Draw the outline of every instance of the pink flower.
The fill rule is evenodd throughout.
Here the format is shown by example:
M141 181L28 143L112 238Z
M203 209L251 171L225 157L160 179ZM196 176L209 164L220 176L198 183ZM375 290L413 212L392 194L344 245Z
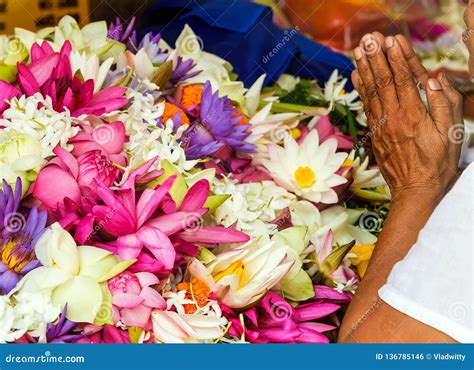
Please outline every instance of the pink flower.
M340 132L340 131L336 126L332 124L328 115L320 117L314 128L318 131L320 142L321 143L331 138L335 138L337 141L337 149L352 149L353 145L353 138ZM302 141L309 131L305 129L299 141Z
M348 294L340 293L330 287L315 285L315 296L312 300L294 307L277 294L269 291L258 305L242 312L244 319L244 327L239 316L226 306L222 307L224 316L232 323L229 329L229 335L241 338L243 333L246 340L253 343L329 343L329 339L322 333L336 329L336 326L314 321L326 317L340 309L340 303L348 302L351 298Z
M112 344L131 344L128 331L122 330L111 325L98 326L92 325L84 325L84 337L81 338L75 341L75 343L90 344L99 344L103 343Z
M169 195L169 191L175 180L175 176L171 176L162 184L153 189L147 188L139 194L136 188L136 180L147 176L147 172L157 158L149 161L134 171L120 188L114 191L101 181L96 181L96 192L101 203L92 207L92 212L81 220L77 228L75 237L81 244L89 239L95 225L99 227L100 231L115 239L100 246L117 254L123 259L139 259L131 271L146 267L147 271L165 273L170 272L174 265L176 257L176 250L170 238L178 245L189 243L237 243L249 240L248 236L240 231L219 227L206 227L196 228L195 223L208 211L203 206L207 199L209 192L209 184L206 179L199 181L190 188L185 195L179 210ZM142 251L144 247L149 253Z
M6 101L10 100L14 97L18 97L21 95L21 91L16 87L2 80L0 80L0 113L1 113L7 109L9 105Z
M57 156L48 163L40 172L33 186L33 195L45 204L49 209L54 210L67 199L75 203L79 202L82 195L90 195L95 193L94 179L98 180L108 186L112 185L120 173L119 169L113 165L111 161L99 150L90 151L83 154L76 158L70 153L60 147L56 147L53 151Z
M90 79L84 82L77 77L73 76L70 61L71 46L70 42L66 41L59 52L55 52L47 42L43 42L41 46L37 43L33 44L31 51L31 63L27 66L19 63L17 77L19 90L24 94L30 96L38 92L51 98L54 109L58 111L69 110L73 116L79 116L85 114L101 115L121 108L129 101L123 96L127 88L117 87L108 87L94 95L94 80ZM8 95L13 96L19 95L14 87L9 87Z
M123 151L123 146L129 140L125 133L125 126L121 121L117 121L110 123L105 123L97 117L89 116L87 120L89 124L81 124L82 130L68 141L73 144L74 148L72 154L77 157L91 150L99 150L108 156L112 161L121 165L125 164L126 157Z
M108 287L112 294L113 314L113 319L116 324L120 320L124 325L129 326L141 327L146 330L150 330L153 327L150 319L151 313L154 308L166 309L166 303L159 293L150 286L155 285L159 283L158 277L148 272L140 272L136 274L126 271L108 281Z

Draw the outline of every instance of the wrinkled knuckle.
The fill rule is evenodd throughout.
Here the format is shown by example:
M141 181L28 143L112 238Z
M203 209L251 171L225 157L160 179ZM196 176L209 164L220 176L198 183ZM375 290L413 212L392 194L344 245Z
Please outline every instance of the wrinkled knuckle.
M411 73L406 69L403 69L399 71L396 76L395 81L396 86L401 87L407 86L409 83L413 81L413 78Z
M390 74L381 74L375 77L375 79L377 88L382 89L388 87L388 86L393 85L393 76Z
M448 101L444 99L434 99L434 100L432 103L433 107L437 108L438 109L445 109L447 110L451 108L449 101Z

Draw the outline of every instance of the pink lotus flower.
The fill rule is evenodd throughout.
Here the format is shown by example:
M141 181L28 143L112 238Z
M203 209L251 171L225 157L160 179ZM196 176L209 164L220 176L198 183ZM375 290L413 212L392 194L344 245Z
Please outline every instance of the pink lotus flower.
M113 165L111 161L99 150L93 150L85 153L76 158L70 153L60 147L56 147L53 151L57 156L48 163L40 172L33 186L32 194L46 205L50 210L56 210L58 206L64 203L65 199L70 199L73 203L77 203L81 200L81 195L88 196L95 194L94 179L108 186L112 185L120 173L119 169Z
M328 115L325 115L320 118L315 125L315 129L318 131L320 142L321 143L331 138L335 138L337 141L337 149L352 149L353 145L353 138L340 132L340 131L336 126L332 124ZM303 127L301 138L300 136L299 142L301 142L310 131Z
M121 165L125 165L126 157L123 151L124 144L128 141L123 122L117 121L110 123L105 123L97 117L92 116L87 118L88 123L81 124L81 131L68 141L75 146L71 153L77 157L91 150L99 150L110 158L110 160Z
M98 116L121 108L129 101L123 96L127 88L117 87L108 87L94 95L94 80L91 79L83 82L77 77L73 77L70 62L71 45L67 40L59 52L55 52L47 42L43 42L41 46L35 42L31 49L31 63L27 66L19 63L17 77L19 90L24 94L30 96L38 92L51 98L54 109L58 111L69 110L72 116L79 116L83 114L93 114ZM10 97L18 95L18 91L10 85L7 92Z
M155 285L159 283L158 277L148 272L140 272L136 274L126 271L108 281L108 287L112 294L113 313L112 316L114 323L121 321L124 325L129 326L140 327L146 330L151 330L152 324L150 319L152 310L158 308L163 310L166 309L166 303L159 293L150 286Z
M336 326L316 322L315 320L326 317L340 309L340 303L349 302L351 298L348 294L340 293L331 288L319 285L314 287L316 296L310 301L293 307L275 292L269 292L258 305L242 312L244 319L244 327L239 316L226 306L222 307L224 316L232 323L229 329L229 334L235 337L243 338L252 343L328 343L329 339L322 333L335 329Z

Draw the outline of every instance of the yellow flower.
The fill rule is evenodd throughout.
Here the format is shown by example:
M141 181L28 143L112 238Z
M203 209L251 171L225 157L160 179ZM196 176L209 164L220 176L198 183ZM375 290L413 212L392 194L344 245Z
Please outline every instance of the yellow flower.
M375 244L366 244L362 245L356 245L348 252L354 254L358 257L350 258L351 263L357 268L357 271L361 278L364 276L374 249Z

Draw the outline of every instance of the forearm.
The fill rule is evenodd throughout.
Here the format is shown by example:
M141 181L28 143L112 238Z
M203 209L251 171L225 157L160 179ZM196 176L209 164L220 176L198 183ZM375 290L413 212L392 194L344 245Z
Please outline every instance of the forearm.
M367 271L351 303L343 321L339 337L339 341L350 341L350 337L355 334L364 318L373 313L380 304L380 300L378 296L378 291L385 283L389 274L396 263L404 258L407 253L416 241L419 233L423 227L441 198L440 192L426 193L409 192L396 197L393 202L382 232L377 243Z

